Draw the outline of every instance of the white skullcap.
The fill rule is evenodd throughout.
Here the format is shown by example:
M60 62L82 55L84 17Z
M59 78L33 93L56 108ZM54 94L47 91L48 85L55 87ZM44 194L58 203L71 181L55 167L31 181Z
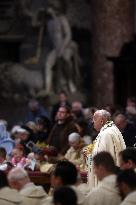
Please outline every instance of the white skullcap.
M29 135L29 132L25 129L20 127L20 126L17 125L13 127L11 131L11 134L18 133L28 133Z
M68 137L68 141L71 142L79 141L80 137L80 135L78 133L74 132L75 133L71 133Z
M22 128L18 125L17 125L13 126L13 127L11 131L11 134L15 134L19 128Z
M17 131L17 133L25 133L29 134L29 133L26 129L20 128L18 128Z

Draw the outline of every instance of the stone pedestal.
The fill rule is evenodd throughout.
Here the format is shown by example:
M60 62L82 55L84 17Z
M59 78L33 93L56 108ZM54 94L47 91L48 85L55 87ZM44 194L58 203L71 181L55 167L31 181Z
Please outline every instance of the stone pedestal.
M92 10L92 91L91 95L93 99L93 105L101 107L107 104L114 104L114 84L113 67L113 63L106 58L112 56L118 56L122 46L126 42L132 40L134 32L134 0L92 0L91 6Z

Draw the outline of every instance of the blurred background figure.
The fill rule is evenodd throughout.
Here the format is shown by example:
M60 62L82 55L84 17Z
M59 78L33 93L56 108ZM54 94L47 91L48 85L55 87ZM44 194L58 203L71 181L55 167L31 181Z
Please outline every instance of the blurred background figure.
M85 168L85 161L83 156L82 149L85 145L84 142L78 133L74 132L76 133L71 133L68 137L68 139L70 147L66 153L64 157L65 158L70 161L74 164L77 165L75 166L81 170L84 170Z
M126 145L128 147L133 147L136 143L136 127L134 123L135 122L130 121L132 122L128 121L128 118L126 117L127 116L121 113L120 113L116 115L115 114L114 121L115 123L118 128L122 134Z
M58 163L56 165L51 177L51 185L54 190L61 187L66 186L64 187L69 187L76 192L77 198L77 204L80 205L84 205L84 201L85 197L83 193L82 193L77 185L78 179L78 172L76 166L72 163L68 161L62 160L64 161L58 161ZM54 196L50 196L52 197L49 197L48 201L52 202L51 198ZM50 205L53 203L49 203Z
M75 125L77 128L78 132L80 135L85 144L86 145L90 145L88 144L92 143L92 136L90 136L92 133L90 129L89 130L89 126L88 122L87 122L83 119L79 119L75 120Z
M26 205L23 198L21 196L15 189L11 189L9 186L7 178L6 173L2 171L0 171L0 204L5 205Z
M21 144L23 146L24 150L25 157L30 151L30 150L27 145L28 142L33 140L33 138L31 138L31 130L30 130L25 126L21 126L23 127L20 127L16 130L17 134L18 141L17 146L19 144L20 145Z
M59 187L61 188L57 188L54 192L53 197L53 201L54 205L77 205L77 197L75 191L69 187Z
M46 117L42 115L36 118L36 127L37 131L36 136L36 146L40 148L45 148L47 145L47 141L51 128L51 124L50 120Z
M89 108L85 108L83 111L85 120L87 124L87 134L88 132L87 136L89 134L90 137L91 135L91 140L92 142L97 138L95 137L99 134L98 133L94 128L93 123L93 118L94 112L98 109L95 107L87 107Z
M71 107L71 105L68 99L68 96L66 92L65 91L61 91L58 96L58 102L57 103L53 105L52 110L52 115L51 113L53 123L55 120L56 115L58 110L60 106L67 106Z
M60 155L64 155L69 148L68 137L69 134L73 132L77 132L77 129L74 122L73 118L71 114L71 109L67 106L60 106L57 113L57 120L52 129L49 135L48 140L48 144L52 146L56 147L57 151Z
M111 115L112 116L114 114L115 110L114 106L109 104L108 103L105 107L105 111L106 109Z
M7 153L7 155L10 155L15 144L13 140L11 139L10 134L7 130L7 128L4 122L0 122L0 147L4 147Z
M76 119L84 119L83 108L83 106L81 102L79 101L73 101L72 104L72 114L75 120Z
M94 168L94 172L98 179L100 183L94 188L96 189L91 190L89 194L87 195L85 203L87 205L101 205L99 204L108 205L119 205L121 202L121 198L120 198L116 184L116 176L115 172L116 168L114 160L110 153L108 152L103 151L96 154L93 158Z
M14 166L21 167L23 168L26 163L25 152L24 151L24 147L21 145L20 144L16 145L16 146L12 151L12 157L11 161Z
M26 204L42 205L42 200L44 200L47 196L46 191L45 193L44 189L40 186L33 185L35 184L31 182L27 172L23 169L18 167L14 168L8 173L8 181L11 187L14 189L18 190L20 194L23 198Z
M35 135L37 132L37 128L36 123L32 121L28 121L25 125L32 130Z
M130 97L127 99L126 108L126 114L129 120L135 123L136 125L136 98L134 97Z
M39 117L41 115L48 117L48 113L39 103L36 99L31 99L28 104L28 110L26 114L25 120L26 124L28 121L32 121L35 122L36 117Z
M127 169L129 170L125 170L121 172L120 173L117 178L117 182L120 192L121 197L124 199L122 203L119 205L129 205L136 204L136 173L131 169Z
M134 169L135 171L136 167L136 148L129 147L123 150L119 153L120 165L120 169L124 170L127 169Z

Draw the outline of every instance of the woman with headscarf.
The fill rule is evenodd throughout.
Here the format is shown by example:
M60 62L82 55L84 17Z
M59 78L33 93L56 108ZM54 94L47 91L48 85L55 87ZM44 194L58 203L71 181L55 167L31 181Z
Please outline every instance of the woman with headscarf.
M7 132L7 128L4 122L0 122L0 147L4 147L8 155L10 155L15 144L13 140L12 140L8 131Z

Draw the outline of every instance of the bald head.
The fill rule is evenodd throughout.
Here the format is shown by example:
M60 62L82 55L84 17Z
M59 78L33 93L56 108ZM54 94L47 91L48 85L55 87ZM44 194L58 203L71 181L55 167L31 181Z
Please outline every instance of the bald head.
M107 121L111 120L111 114L107 111L103 109L99 110L98 110L94 113L93 118L94 127L97 131L101 131L100 130L104 125Z
M115 115L114 122L121 132L122 131L125 129L125 128L127 124L127 120L126 116L122 114L118 114L116 117Z
M21 190L24 185L30 182L30 180L27 172L22 168L16 167L17 168L13 168L8 174L8 180L11 187L18 190Z

